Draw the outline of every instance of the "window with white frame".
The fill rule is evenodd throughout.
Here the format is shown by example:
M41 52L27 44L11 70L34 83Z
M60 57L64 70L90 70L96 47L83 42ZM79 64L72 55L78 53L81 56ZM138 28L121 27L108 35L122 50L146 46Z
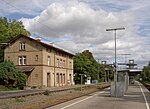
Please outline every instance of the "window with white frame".
M35 61L38 61L38 55L35 56Z
M60 83L63 83L63 76L61 72L60 77Z
M22 65L22 56L19 56L19 65Z
M63 83L65 83L65 74L63 74Z
M69 77L70 83L72 80L71 73L70 75L69 73Z
M26 56L23 56L23 65L26 65Z
M26 65L26 56L19 56L19 65Z
M65 68L65 60L63 60L63 68Z
M59 66L60 67L62 67L62 59L60 59Z
M20 42L20 50L25 50L25 42Z
M69 64L69 68L72 68L72 62L70 60Z
M59 67L59 59L57 58L56 66Z
M56 76L56 83L59 83L59 73L57 73Z
M48 66L50 66L50 56L48 56Z

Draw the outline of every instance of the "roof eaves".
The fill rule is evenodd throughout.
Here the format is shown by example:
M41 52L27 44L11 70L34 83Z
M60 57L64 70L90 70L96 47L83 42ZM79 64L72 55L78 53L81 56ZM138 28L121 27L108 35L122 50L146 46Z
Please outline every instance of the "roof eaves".
M4 49L16 40L22 36L25 36L22 34L20 34L18 35L11 40L7 42L8 43L0 48L3 48ZM27 37L27 36L26 35L26 37Z
M19 38L21 37L25 37L30 39L36 42L41 44L42 46L51 47L60 51L62 51L70 55L74 56L75 55L64 50L57 47L53 46L49 44L47 44L43 42L39 41L39 43L36 39L23 35L24 34L20 34L14 38L8 42L9 43L1 47L2 48L4 49L8 46Z
M70 55L74 56L74 54L68 52L62 49L49 44L42 42L40 42L42 45L47 47L51 47L60 51L62 51Z

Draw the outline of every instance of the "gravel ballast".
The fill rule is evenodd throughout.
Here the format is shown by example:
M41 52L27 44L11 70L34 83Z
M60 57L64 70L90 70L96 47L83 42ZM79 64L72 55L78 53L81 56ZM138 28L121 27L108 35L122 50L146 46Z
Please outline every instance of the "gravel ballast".
M68 101L72 99L74 99L78 97L79 97L95 92L99 90L101 90L107 87L109 87L109 84L102 84L98 85L95 85L89 86L82 88L78 88L80 87L70 90L64 91L53 93L48 93L46 90L44 94L42 94L30 96L16 98L0 99L0 109L44 109L44 108L53 106L57 104L64 103L62 102Z

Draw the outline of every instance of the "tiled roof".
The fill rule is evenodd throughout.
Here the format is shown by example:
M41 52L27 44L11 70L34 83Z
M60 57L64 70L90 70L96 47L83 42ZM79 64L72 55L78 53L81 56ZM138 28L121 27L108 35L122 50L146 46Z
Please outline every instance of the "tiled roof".
M24 72L32 72L34 69L34 67L30 66L16 66L17 70Z
M3 48L7 47L7 46L15 41L21 37L24 37L36 42L36 43L40 43L42 46L47 47L51 47L58 50L66 53L72 56L74 56L74 54L68 51L61 48L62 47L57 47L52 44L49 44L35 39L24 35L22 34L19 35L8 42L9 43L1 48Z

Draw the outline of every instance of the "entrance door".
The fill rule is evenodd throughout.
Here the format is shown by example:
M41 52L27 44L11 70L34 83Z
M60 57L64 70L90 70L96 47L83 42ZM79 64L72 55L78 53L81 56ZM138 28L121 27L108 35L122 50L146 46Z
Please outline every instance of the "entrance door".
M51 85L50 73L47 73L47 87L50 87Z

